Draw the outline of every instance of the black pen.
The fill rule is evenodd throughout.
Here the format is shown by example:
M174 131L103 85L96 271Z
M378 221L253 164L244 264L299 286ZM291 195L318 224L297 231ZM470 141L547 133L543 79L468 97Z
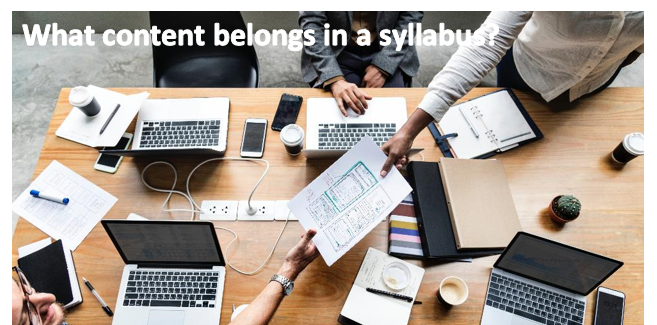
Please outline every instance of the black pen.
M83 280L85 284L90 290L95 297L99 302L101 305L103 309L110 317L113 316L113 313L109 306L106 305L106 304L96 291L89 281L85 278L83 276Z
M397 299L404 300L408 302L413 302L413 298L411 297L395 293L368 287L366 290L368 292L379 294L391 297Z
M108 118L105 123L102 127L100 131L101 136L109 124L116 114L120 107L120 104L117 104L116 108L113 111Z

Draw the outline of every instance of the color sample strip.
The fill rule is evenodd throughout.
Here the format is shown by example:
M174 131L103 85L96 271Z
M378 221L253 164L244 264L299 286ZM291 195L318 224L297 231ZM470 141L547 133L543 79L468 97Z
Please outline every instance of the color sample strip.
M423 257L424 255L421 244L420 233L419 235L417 220L415 216L412 196L408 195L392 212L389 219L390 224L389 247L388 253L391 255L396 255L400 257Z

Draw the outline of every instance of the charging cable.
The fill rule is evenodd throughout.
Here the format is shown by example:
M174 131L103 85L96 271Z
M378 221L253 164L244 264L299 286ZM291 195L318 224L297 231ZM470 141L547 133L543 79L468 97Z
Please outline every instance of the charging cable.
M265 162L266 167L263 173L255 185L248 198L248 207L246 211L248 215L253 215L257 210L251 206L251 200L254 193L268 172L270 165L268 161L263 159L249 158L224 157L213 158L203 161L192 169L186 180L186 192L175 190L178 178L178 174L176 168L171 163L164 161L157 161L149 164L142 170L141 177L142 183L148 188L154 191L168 194L161 207L161 210L167 212L191 212L190 221L194 221L196 212L205 213L193 199L190 190L190 181L196 170L207 163L221 160L236 161ZM164 165L168 166L173 170L174 176L174 180L171 189L167 189L157 188L149 184L145 179L146 170L155 165ZM252 271L244 271L237 268L230 263L226 257L226 262L232 269L241 274L246 275L253 275L259 272L268 262L271 258L287 226L291 212L289 212L286 218L285 223L280 232L269 254L265 260L259 267ZM172 194L177 194L187 199L190 205L190 209L171 209L165 208L169 205ZM215 226L214 228L230 232L234 237L229 243L225 250L227 254L231 246L238 238L238 234L229 228Z

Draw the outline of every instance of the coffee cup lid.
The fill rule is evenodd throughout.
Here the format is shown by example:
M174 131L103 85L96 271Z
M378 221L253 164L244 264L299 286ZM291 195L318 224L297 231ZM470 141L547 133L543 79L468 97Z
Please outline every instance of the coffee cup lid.
M87 105L92 101L94 97L90 90L86 87L82 86L74 87L70 92L69 97L69 101L73 106L78 107L83 107Z
M623 141L623 145L627 151L636 156L644 154L644 137L642 133L637 132L626 135Z
M303 129L299 126L295 124L291 124L284 127L281 131L281 140L284 144L289 145L297 145L302 142L304 137L304 133Z

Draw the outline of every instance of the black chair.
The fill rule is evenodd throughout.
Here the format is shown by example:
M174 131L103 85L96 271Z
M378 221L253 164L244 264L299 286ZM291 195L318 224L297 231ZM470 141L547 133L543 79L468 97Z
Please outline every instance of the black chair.
M192 31L199 25L205 32L202 36L205 46L187 46L186 41L184 46L152 46L153 52L154 87L173 88L189 87L193 88L210 87L258 88L259 82L259 64L254 47L246 45L240 46L234 46L230 42L224 46L214 46L214 24L219 23L221 28L229 32L238 29L246 31L246 27L240 12L150 12L150 26L156 26L161 30L170 29L176 31L183 29L188 29ZM156 38L161 42L161 34Z

